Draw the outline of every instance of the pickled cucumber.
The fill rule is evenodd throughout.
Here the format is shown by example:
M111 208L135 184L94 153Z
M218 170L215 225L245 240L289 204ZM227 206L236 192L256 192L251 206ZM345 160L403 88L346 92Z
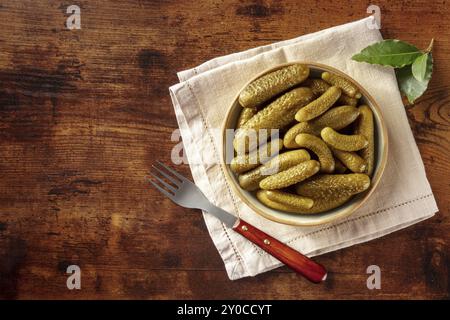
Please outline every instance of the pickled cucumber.
M322 75L322 79L324 80L331 85L336 86L342 89L343 92L347 95L352 98L358 98L358 100L361 96L356 86L348 80L338 75L327 72L323 72Z
M329 89L330 85L322 79L311 78L306 80L305 80L302 85L309 87L311 89L315 96L319 96Z
M333 148L331 148L332 151L335 157L341 161L349 170L355 173L364 173L366 169L366 164L363 158L360 157L357 153L338 150Z
M258 141L253 141L257 139L248 139L248 130L253 130L258 135L259 130L264 129L282 129L291 123L297 110L311 101L315 97L310 89L305 87L301 87L292 90L280 97L260 111L244 124L236 134L233 144L236 151L241 150L252 150L258 145Z
M300 64L295 64L275 71L265 75L257 79L246 86L240 94L239 99L240 104L244 107L251 108L258 106L267 101L271 98L299 84L309 76L309 70L308 66Z
M270 200L289 207L296 208L302 210L309 209L313 206L314 202L311 198L304 197L286 192L276 190L273 190L265 192L266 197Z
M352 196L353 195L331 195L333 196L321 197L314 197L313 199L314 203L313 207L312 207L305 212L304 213L312 214L325 212L331 210L340 206L347 202Z
M308 104L304 107L299 110L295 115L295 119L300 122L304 121L308 121L315 118L319 116L329 109L337 100L341 94L341 89L335 86L332 86L324 93L318 98Z
M300 122L295 125L288 130L285 134L283 138L283 143L285 148L291 149L299 147L297 143L295 141L296 136L301 133L308 133L313 134L317 131L315 127L314 127L308 122Z
M365 172L370 176L373 172L374 168L374 154L375 150L374 141L374 123L372 110L367 105L363 105L359 107L359 109L361 114L358 120L356 128L356 133L363 135L368 141L368 145L364 149L360 150L360 154L365 161L367 165Z
M301 150L296 150L285 152L276 156L263 165L256 168L239 176L238 180L241 187L246 190L251 191L257 190L259 187L259 182L271 174L277 173L287 169L305 161L310 160L310 155L306 150L300 149Z
M242 126L246 129L281 129L293 121L293 115L297 110L310 102L314 97L311 89L304 87L300 87L290 91L280 97L260 111Z
M239 116L236 128L240 128L257 113L257 110L254 108L243 108Z
M339 106L341 107L336 107L329 110L325 113L317 118L307 122L301 122L295 125L288 130L285 135L283 139L284 146L287 148L294 148L298 147L295 142L295 136L300 133L307 133L319 136L321 131L324 127L330 127L336 130L344 128L354 121L358 117L359 113L359 109L351 106Z
M310 177L318 172L320 168L320 163L315 160L309 160L301 163L288 169L272 175L265 178L259 183L260 188L267 190L279 189L284 188L302 181Z
M320 131L325 127L330 127L336 130L340 130L344 128L354 121L359 115L359 111L357 108L350 106L342 106L336 107L331 109L325 113L321 116L311 121L311 125L315 127L319 130L317 135L320 135Z
M324 141L329 145L336 149L344 151L356 151L366 147L368 145L368 141L364 136L359 134L351 135L340 134L333 129L329 127L325 127L321 132L321 136Z
M370 185L370 178L365 174L353 173L351 174L341 174L325 175L327 174L313 176L308 180L298 184L296 188L297 194L308 197L320 197L322 198L335 195L354 195L362 192L368 189Z
M312 214L324 212L340 206L357 194L365 191L370 187L374 164L374 120L372 110L366 105L358 106L361 95L357 85L337 74L323 71L320 78L308 78L310 71L306 65L297 64L288 66L265 75L248 84L240 94L238 100L242 107L236 126L237 130L232 144L238 155L230 163L231 170L237 173L239 184L242 188L249 191L256 191L256 196L261 203L273 209L298 214ZM283 146L288 149L297 149L278 154ZM351 125L356 130L350 135L347 129ZM294 120L300 122L289 128ZM343 128L346 134L339 133ZM308 151L314 152L315 156L309 154ZM278 139L280 131L283 135Z
M313 79L308 79L303 82L302 85L309 87L313 92L315 96L319 96L323 94L330 86L327 82L321 79L311 78ZM356 107L359 99L351 97L344 93L341 93L341 95L337 101L337 104L341 105L352 106Z
M239 155L232 159L230 163L230 167L233 172L238 173L242 173L250 170L256 167L260 164L263 164L270 160L272 157L276 156L281 149L283 144L281 139L275 139L263 145L249 153L250 154Z
M343 105L352 106L356 107L358 103L358 99L356 98L349 97L349 96L343 93L342 93L340 97L337 102L338 104Z
M262 190L258 190L256 194L257 199L262 203L268 207L277 210L293 213L299 213L304 212L302 211L307 209L302 206L301 208L288 205L278 202L271 200L268 198L268 194L275 192L276 191Z
M340 173L341 174L346 172L347 170L347 169L344 165L339 159L335 158L334 157L335 164L335 168L334 172L336 173Z
M298 146L311 150L317 155L320 163L320 171L327 173L333 173L335 165L333 156L330 150L324 141L317 137L313 135L309 134L302 134L304 133L296 135L295 142Z
M309 209L299 205L309 201L304 198L306 197L294 198L296 196L285 192L268 190L259 190L256 195L260 202L273 209L292 213L303 214L312 214L324 212L335 208L343 204L351 198L351 195L345 195L324 197L324 198L317 197L313 199L308 199L313 201L313 206Z
M266 130L265 135L260 136L259 130L253 129L246 129L242 127L237 128L233 141L233 146L235 150L238 154L247 153L253 150L259 146L265 144L269 139L271 134L270 130ZM245 109L250 109L249 107Z

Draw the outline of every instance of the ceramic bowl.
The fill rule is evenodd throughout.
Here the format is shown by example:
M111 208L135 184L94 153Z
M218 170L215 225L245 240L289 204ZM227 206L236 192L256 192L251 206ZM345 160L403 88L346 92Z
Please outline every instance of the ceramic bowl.
M349 76L334 68L326 65L315 63L298 61L277 66L267 70L252 79L249 83L266 74L295 63L299 63L308 65L310 69L310 76L319 78L322 72L326 71L337 74L349 80L358 88L362 95L360 102L368 105L373 110L375 129L375 156L374 171L369 189L362 193L355 196L346 203L341 206L323 213L313 214L296 214L275 210L265 206L257 199L254 192L250 192L243 189L239 186L237 175L232 172L226 157L227 146L226 142L227 138L226 129L235 129L238 117L242 108L238 102L239 92L229 108L222 127L223 143L221 160L225 170L226 179L240 198L244 202L257 213L266 218L280 223L292 225L305 226L318 225L331 222L337 219L349 216L363 204L373 193L379 182L385 168L387 160L388 146L388 139L386 127L379 107L376 102L365 89ZM245 85L241 90L247 86Z

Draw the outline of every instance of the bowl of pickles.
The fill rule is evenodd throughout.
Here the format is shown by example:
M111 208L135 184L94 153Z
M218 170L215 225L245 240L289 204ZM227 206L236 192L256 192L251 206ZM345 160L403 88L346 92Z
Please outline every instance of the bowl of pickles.
M228 182L243 201L257 213L269 219L280 223L303 226L324 224L350 215L368 199L378 185L387 161L388 144L387 131L380 109L368 92L352 78L335 68L322 64L307 62L293 62L271 68L258 75L246 84L237 95L227 113L222 130L223 140L222 162Z

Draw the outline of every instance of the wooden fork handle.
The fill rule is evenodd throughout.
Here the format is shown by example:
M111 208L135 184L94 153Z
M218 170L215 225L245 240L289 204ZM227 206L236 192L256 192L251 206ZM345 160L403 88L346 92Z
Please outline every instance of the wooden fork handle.
M313 283L319 283L325 280L327 275L326 269L321 265L315 262L297 251L277 240L251 225L243 220L240 220L238 224L233 229L277 259L289 267L296 272L302 275Z

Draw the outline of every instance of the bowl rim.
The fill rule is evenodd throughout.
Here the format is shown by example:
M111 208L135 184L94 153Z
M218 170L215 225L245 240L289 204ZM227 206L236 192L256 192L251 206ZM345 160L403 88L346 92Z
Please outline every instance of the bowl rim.
M384 172L387 163L388 155L388 137L386 124L381 109L374 98L355 80L343 72L331 66L319 63L307 61L292 61L269 68L250 79L239 91L228 108L222 124L221 132L222 136L222 147L220 159L221 165L225 167L225 173L226 183L230 184L241 200L254 211L261 216L272 221L288 225L297 226L316 226L321 225L350 216L369 199L378 185ZM232 113L233 107L239 99L239 95L246 86L255 80L266 74L294 64L303 64L320 70L334 73L346 79L355 85L361 93L371 103L370 107L376 110L380 124L380 131L384 141L381 158L376 174L371 178L371 186L361 199L351 205L345 210L339 213L329 216L324 216L320 221L304 222L297 222L283 218L276 217L261 210L248 200L242 189L237 183L233 180L231 170L226 162L226 131L229 120ZM281 212L283 211L272 209Z

